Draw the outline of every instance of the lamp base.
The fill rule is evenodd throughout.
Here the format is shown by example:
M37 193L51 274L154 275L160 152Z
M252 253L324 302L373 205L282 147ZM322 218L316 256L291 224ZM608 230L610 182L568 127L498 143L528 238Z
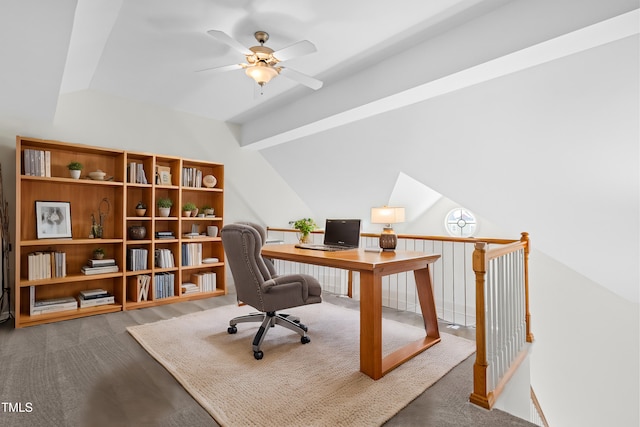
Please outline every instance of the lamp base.
M389 227L385 227L382 234L380 236L379 241L379 245L382 250L390 252L395 250L397 245L397 235L393 231L393 229Z

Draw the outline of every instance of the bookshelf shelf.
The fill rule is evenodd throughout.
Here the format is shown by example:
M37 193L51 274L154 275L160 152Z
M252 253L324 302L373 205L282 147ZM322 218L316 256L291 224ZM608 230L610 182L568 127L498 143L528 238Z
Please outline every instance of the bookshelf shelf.
M224 208L224 166L218 163L99 147L17 136L16 141L16 245L15 269L18 283L15 299L16 328L117 311L134 309L226 294L224 251L220 237L203 237L196 239L183 239L182 235L200 228L204 234L208 225L221 227ZM43 227L45 219L36 217L35 201L70 202L71 238L38 239L36 227ZM31 295L37 301L76 297L84 290L103 289L113 296L115 303L30 316ZM66 276L34 280L27 278L44 276L32 274L33 269L55 268L33 262L35 252L39 258L43 254L63 253ZM105 250L107 258L118 266L118 272L85 275L80 272L98 247ZM189 282L194 271L215 273L215 291L181 294L182 283ZM195 266L181 266L182 243L202 243L202 256L219 258L220 262ZM181 217L181 206L187 202L214 208L216 217ZM146 249L146 269L134 271L128 269L127 256L132 249ZM173 204L169 217L161 217L156 205L158 198L172 198ZM170 250L175 267L159 267L155 266L156 252L166 255ZM67 166L72 160L84 164L80 179L70 178ZM130 239L129 230L131 226L145 226L146 234L144 240ZM141 276L148 276L146 300L137 301L141 280ZM207 175L213 175L217 181L214 188L207 188L198 180ZM102 221L102 238L92 238L95 222L104 214ZM89 173L97 170L105 171L107 180L89 179ZM147 206L144 216L138 216L135 207L140 201ZM156 289L156 282L168 284ZM168 233L170 238L158 237Z

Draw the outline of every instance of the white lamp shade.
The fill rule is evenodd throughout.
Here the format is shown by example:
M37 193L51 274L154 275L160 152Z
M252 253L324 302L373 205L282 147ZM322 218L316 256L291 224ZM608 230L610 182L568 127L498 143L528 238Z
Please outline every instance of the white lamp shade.
M405 221L405 207L389 207L385 206L383 207L371 208L371 222L379 224L389 224L400 223Z

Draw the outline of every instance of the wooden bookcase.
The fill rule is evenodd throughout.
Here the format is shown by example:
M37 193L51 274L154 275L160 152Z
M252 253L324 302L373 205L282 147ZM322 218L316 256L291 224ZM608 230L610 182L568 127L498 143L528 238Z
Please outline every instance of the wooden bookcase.
M206 234L208 225L222 228L224 207L224 168L222 164L147 153L134 152L16 136L16 182L15 327L22 327L99 314L227 294L225 274L225 256L220 236L185 237L186 233L197 231ZM30 299L33 292L36 300L77 296L80 291L101 288L114 295L116 303L42 314L30 315ZM71 238L38 238L38 223L41 219L36 218L36 201L70 202ZM50 251L64 252L66 257L66 277L29 280L28 254ZM119 272L87 275L80 272L98 246L105 250L107 258L115 258ZM25 149L51 153L41 163L45 170L50 169L50 176L26 175ZM201 172L201 176L212 175L218 181L213 188L191 186L181 180L184 168L192 168ZM215 283L210 290L184 294L182 285L193 280L199 273L215 273ZM183 266L182 250L185 243L200 243L202 258L208 262ZM146 269L133 271L128 268L127 257L129 249L147 249ZM189 201L200 207L207 205L214 209L214 217L182 217L181 207ZM156 249L169 249L173 255L174 267L155 267ZM129 182L129 163L141 164L148 183ZM173 202L169 217L160 217L156 203L160 197L169 197ZM138 298L138 275L149 275L150 283L146 300ZM168 274L173 274L173 289L163 289L169 296L163 297L155 285ZM67 166L72 160L84 164L80 179L71 179ZM100 211L105 215L101 238L91 237L92 224L99 221ZM171 181L156 182L156 165L171 172ZM128 229L134 226L143 226L147 233L143 239L133 239ZM97 170L106 172L105 180L91 180L87 174ZM140 200L148 207L144 216L138 216L135 207ZM156 239L156 232L171 231L174 237ZM34 169L30 163L29 172Z

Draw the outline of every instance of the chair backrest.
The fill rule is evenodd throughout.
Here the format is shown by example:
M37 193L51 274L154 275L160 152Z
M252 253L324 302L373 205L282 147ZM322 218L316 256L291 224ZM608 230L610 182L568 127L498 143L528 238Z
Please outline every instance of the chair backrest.
M228 265L231 271L236 289L237 296L239 300L262 311L263 304L261 285L272 278L271 272L265 263L261 255L262 237L259 231L251 225L237 223L224 226L221 231L221 235Z

